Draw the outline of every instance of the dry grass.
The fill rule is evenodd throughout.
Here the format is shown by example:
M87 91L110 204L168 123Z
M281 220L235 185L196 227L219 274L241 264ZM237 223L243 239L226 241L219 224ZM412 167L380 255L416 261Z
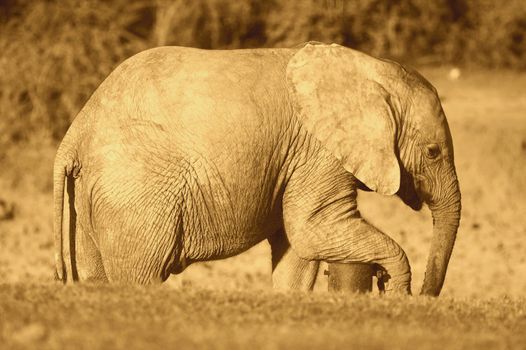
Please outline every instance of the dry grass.
M368 296L347 296L323 294L282 294L267 292L214 291L191 288L183 291L162 287L83 286L65 287L54 285L0 285L0 341L5 348L90 349L196 348L235 349L257 348L270 349L316 348L331 349L351 348L372 349L388 348L393 349L439 349L524 348L526 344L526 299L470 300L415 298L379 298Z

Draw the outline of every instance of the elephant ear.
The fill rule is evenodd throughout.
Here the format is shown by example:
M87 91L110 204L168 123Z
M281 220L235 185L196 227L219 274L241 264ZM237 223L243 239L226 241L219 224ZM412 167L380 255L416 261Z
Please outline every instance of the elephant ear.
M301 124L333 154L342 163L343 167L372 190L385 195L392 195L398 191L400 184L400 169L395 150L395 134L396 130L393 113L389 102L390 97L385 89L371 78L377 66L385 63L359 52L337 45L307 45L292 57L287 66L287 83L294 100L294 107Z

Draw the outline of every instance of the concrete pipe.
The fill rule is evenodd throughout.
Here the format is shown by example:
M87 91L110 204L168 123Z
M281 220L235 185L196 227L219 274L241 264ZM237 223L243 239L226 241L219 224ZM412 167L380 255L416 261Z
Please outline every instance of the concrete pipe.
M328 290L332 292L349 293L367 293L372 291L372 286L373 276L381 277L377 273L378 269L375 265L366 263L329 263L329 270L324 272L329 277ZM382 284L378 284L381 292ZM381 278L379 278L380 283Z

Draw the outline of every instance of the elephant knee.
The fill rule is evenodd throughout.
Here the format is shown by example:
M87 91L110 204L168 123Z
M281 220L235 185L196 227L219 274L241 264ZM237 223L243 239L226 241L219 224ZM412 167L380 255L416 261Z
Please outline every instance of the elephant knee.
M390 238L388 238L387 247L388 256L384 259L385 263L401 265L407 266L409 265L407 255L399 244Z
M319 255L313 247L306 245L301 245L296 247L292 247L293 251L298 255L298 257L304 260L319 260Z
M320 249L319 245L314 242L316 241L307 237L290 237L289 239L291 247L298 257L304 260L320 260Z

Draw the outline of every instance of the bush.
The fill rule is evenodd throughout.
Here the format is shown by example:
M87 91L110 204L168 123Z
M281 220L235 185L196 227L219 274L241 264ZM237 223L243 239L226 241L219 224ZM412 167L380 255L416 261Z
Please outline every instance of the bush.
M367 52L374 55L394 58L415 63L478 65L489 67L526 69L526 3L522 0L511 0L497 5L493 0L393 0L389 1L375 0L332 0L318 1L312 0L303 2L279 1L269 14L267 26L269 30L267 43L271 46L289 46L308 40L315 40L341 43Z
M110 6L106 1L79 2L72 0L28 3L24 6L20 17L11 19L1 27L2 33L0 40L0 63L2 70L0 77L0 145L25 140L36 135L58 139L62 136L81 106L109 72L121 61L132 54L145 48L147 43L128 29L135 22L141 19L141 6L129 6L125 0L112 1Z

